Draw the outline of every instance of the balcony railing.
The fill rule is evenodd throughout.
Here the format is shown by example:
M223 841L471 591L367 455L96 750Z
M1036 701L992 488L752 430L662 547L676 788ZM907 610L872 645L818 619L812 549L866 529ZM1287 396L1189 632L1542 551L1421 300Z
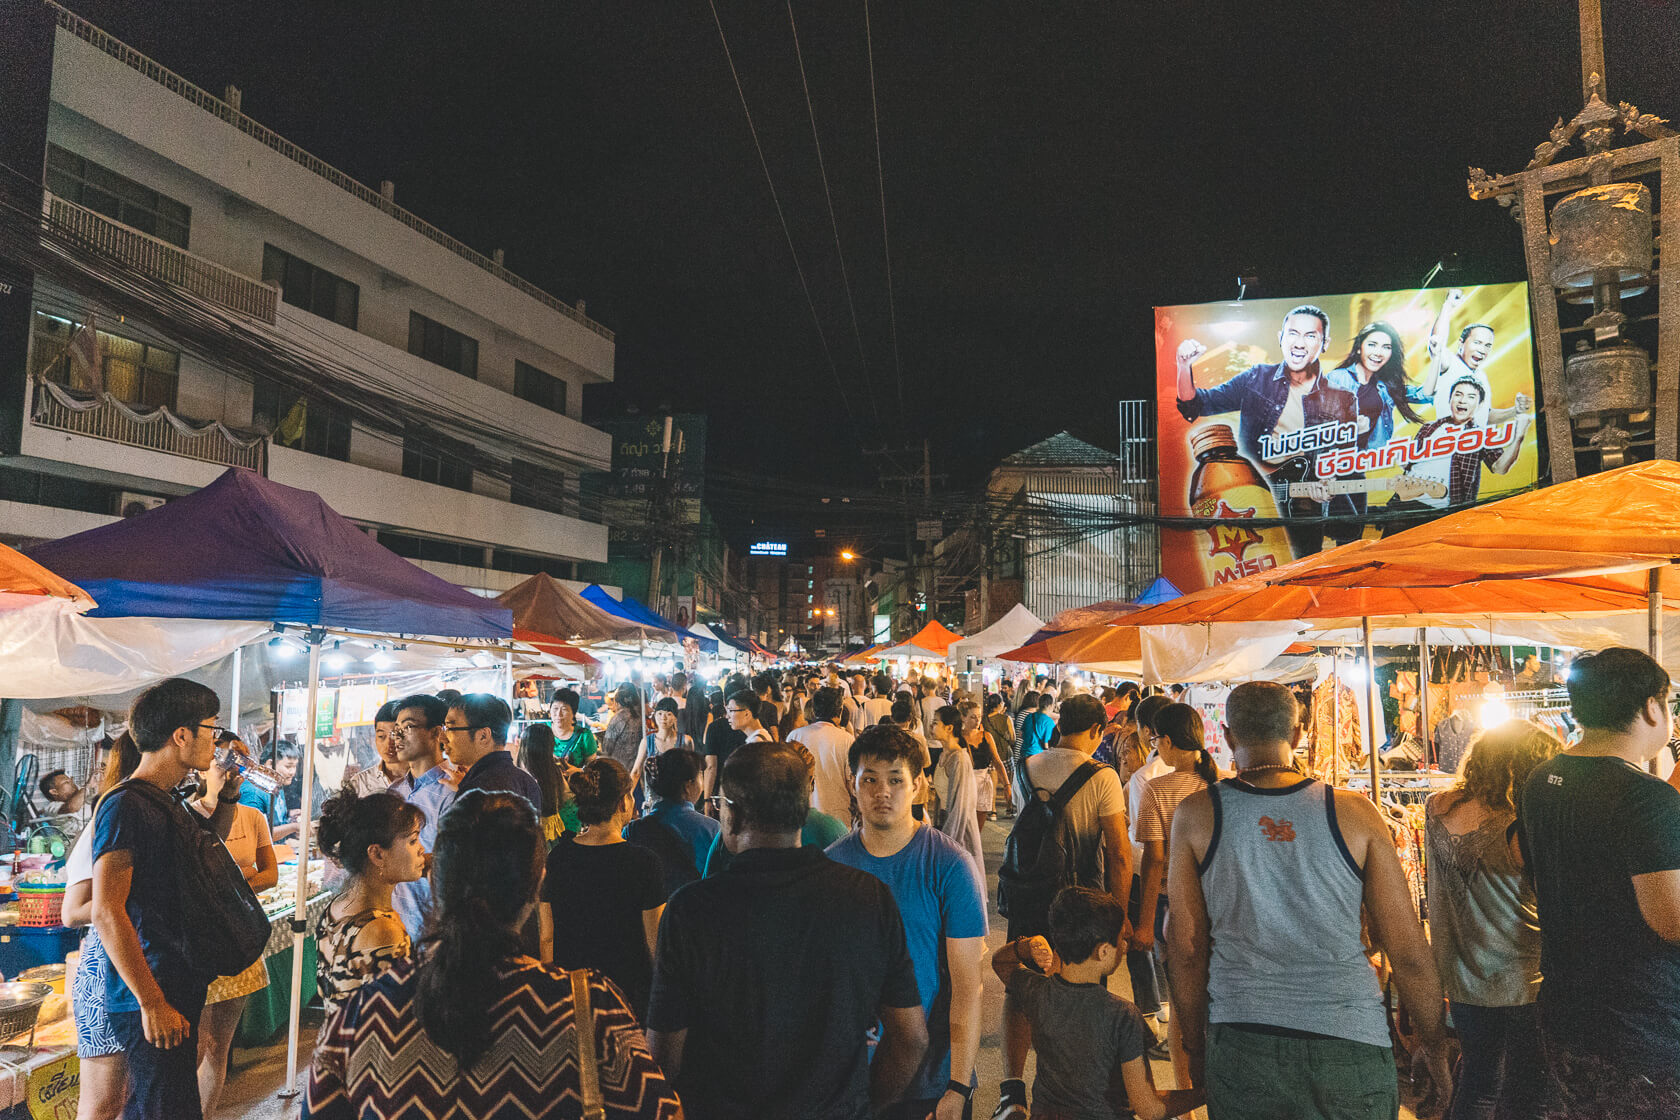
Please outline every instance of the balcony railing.
M53 382L36 380L31 419L38 426L218 464L242 467L265 474L266 440L261 436L238 433L217 422L200 426L181 419L165 408L144 412L131 408L107 394L84 400Z
M46 191L45 213L53 224L96 253L223 306L273 325L276 321L277 289L121 223Z
M371 189L236 110L226 102L191 83L52 0L42 1L55 12L59 26L157 83L358 198L595 333L612 342L615 332L589 318L581 309L564 302L440 230Z

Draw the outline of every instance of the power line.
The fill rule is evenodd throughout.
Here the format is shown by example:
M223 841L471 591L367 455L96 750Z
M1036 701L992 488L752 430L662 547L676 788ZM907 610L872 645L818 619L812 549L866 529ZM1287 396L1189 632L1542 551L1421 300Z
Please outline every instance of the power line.
M856 429L858 422L839 374L814 304L810 289L795 246L744 92L714 0L708 0L731 73L780 224L783 230L820 343L844 407Z
M863 343L852 290L850 284L820 142L791 0L787 0L788 15L816 154L839 265L855 339L857 343L865 388L875 421L877 430L881 430L881 420Z
M869 65L871 104L877 165L878 190L880 201L890 326L900 417L904 415L905 405L902 369L896 325L896 314L884 187L884 169L881 152L878 108L873 60L872 34L869 13L869 1L864 0L863 8L866 27L866 41Z

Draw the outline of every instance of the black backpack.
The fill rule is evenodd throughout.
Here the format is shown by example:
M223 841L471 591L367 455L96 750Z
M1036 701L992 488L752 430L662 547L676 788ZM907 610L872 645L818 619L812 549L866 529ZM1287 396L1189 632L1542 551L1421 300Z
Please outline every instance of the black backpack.
M194 920L177 932L178 947L199 971L211 978L237 975L261 957L271 934L271 922L234 859L214 833L196 824L189 810L169 794L148 783L131 779L116 788L141 795L164 809L175 829L176 867L180 892Z
M1058 891L1074 882L1074 873L1065 826L1065 808L1082 787L1103 768L1093 760L1081 764L1052 794L1031 784L1023 759L1018 776L1028 789L1026 803L1012 827L998 874L999 913L1009 920L1009 939L1048 933L1048 910Z

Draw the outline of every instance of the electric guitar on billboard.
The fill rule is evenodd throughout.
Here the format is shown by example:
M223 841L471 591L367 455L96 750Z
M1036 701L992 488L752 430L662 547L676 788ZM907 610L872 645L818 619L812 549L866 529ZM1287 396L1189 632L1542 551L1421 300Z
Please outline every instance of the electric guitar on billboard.
M1280 510L1288 508L1286 504L1291 498L1311 498L1317 485L1322 485L1330 495L1392 491L1398 500L1411 501L1423 496L1438 499L1446 496L1447 486L1443 481L1406 474L1378 479L1314 480L1312 460L1306 456L1296 456L1274 466L1268 478L1268 484Z

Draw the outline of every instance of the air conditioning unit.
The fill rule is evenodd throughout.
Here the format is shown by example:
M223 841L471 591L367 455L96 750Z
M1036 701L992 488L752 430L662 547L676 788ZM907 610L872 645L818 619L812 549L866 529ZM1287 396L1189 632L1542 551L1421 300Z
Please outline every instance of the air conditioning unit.
M127 518L157 508L166 503L167 499L159 496L120 491L116 499L114 512L118 517Z

